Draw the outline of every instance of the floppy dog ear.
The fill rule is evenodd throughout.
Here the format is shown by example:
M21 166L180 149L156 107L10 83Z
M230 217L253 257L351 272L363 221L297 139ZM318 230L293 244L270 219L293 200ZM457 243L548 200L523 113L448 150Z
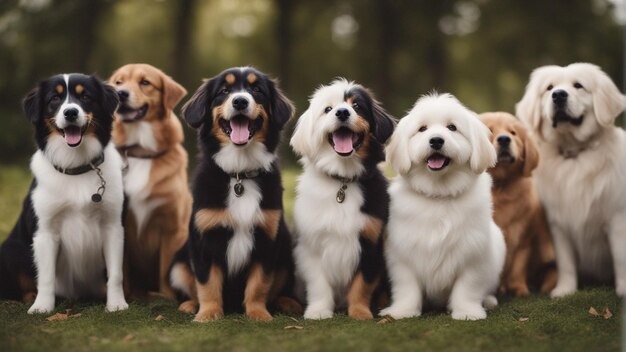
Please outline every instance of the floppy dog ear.
M390 142L385 149L387 162L389 163L393 170L400 174L405 174L411 169L411 161L408 152L408 138L407 133L401 130L400 131L396 130L391 136Z
M472 113L470 117L470 121L469 137L471 145L470 168L477 174L483 173L486 169L495 165L497 160L497 155L495 149L490 140L491 133L485 124L482 123L476 115Z
M114 87L104 82L94 75L90 75L90 79L94 85L98 88L100 95L100 105L103 109L103 113L107 116L114 118L114 114L118 107L119 103L119 97Z
M184 105L181 110L184 119L191 128L199 128L204 123L208 121L206 117L207 113L207 107L210 103L209 96L209 90L213 80L207 80L200 86L194 94Z
M596 76L596 86L593 92L593 99L594 113L597 120L601 125L606 127L613 125L614 121L617 117L625 108L626 99L625 98L614 83L607 74L603 72L596 66L597 73Z
M294 116L295 110L293 103L287 98L279 88L276 80L270 80L270 89L271 97L270 110L270 114L271 118L275 121L280 130L282 129L287 122Z
M308 156L314 154L314 147L311 142L314 130L314 126L312 113L309 108L299 117L294 131L292 136L290 140L290 145L297 154L301 156Z
M540 67L533 71L530 77L529 83L527 84L523 98L516 104L516 116L525 123L527 127L535 131L540 131L542 119L541 116L541 102L540 97L541 89L539 76L542 74L544 67Z
M161 77L162 82L163 86L163 102L165 109L170 111L174 109L174 108L187 93L187 90L169 76L163 73Z
M528 133L524 131L522 135L524 139L524 159L523 174L525 177L529 177L532 175L532 171L538 166L539 160L539 155L538 150L534 142Z
M33 123L37 122L40 119L41 115L40 83L38 86L32 89L24 98L22 102L23 111L28 119Z
M398 121L394 117L387 113L378 101L374 100L372 102L372 111L375 123L374 135L377 141L383 144L391 137Z

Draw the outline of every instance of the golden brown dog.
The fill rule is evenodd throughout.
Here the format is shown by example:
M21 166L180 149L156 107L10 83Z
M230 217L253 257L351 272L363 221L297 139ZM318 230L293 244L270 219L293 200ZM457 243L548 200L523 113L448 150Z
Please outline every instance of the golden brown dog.
M493 179L492 192L495 210L494 217L496 223L503 231L507 247L507 255L501 281L500 290L518 296L525 296L529 295L528 278L538 276L542 294L548 292L556 285L556 271L554 265L554 254L551 237L544 212L533 184L531 173L537 167L539 156L536 147L521 122L512 115L503 112L483 113L480 118L492 131L492 142L497 152L498 160L496 166L488 170Z
M182 126L178 118L174 115L173 110L187 92L184 88L157 68L146 64L130 64L119 68L108 80L116 89L121 101L113 131L114 143L127 162L127 168L124 178L125 193L128 198L128 209L125 220L126 235L125 256L125 285L128 295L140 296L152 291L157 291L169 297L174 297L167 275L175 252L184 244L188 236L188 226L191 210L191 196L188 187L187 171L188 155L181 144L184 138Z

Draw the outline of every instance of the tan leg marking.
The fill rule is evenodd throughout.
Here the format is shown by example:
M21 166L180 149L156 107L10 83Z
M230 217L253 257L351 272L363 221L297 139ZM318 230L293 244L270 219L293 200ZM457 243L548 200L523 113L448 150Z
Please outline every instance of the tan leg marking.
M205 322L219 319L224 315L223 308L222 288L223 286L223 273L221 269L215 265L211 265L209 277L209 280L205 283L196 282L197 294L199 305L199 310L194 319L195 322Z
M359 272L354 278L348 293L348 313L349 317L359 320L365 320L374 319L370 309L370 306L372 295L376 287L378 279L372 283L366 283L361 272Z
M272 317L267 310L266 305L270 288L272 284L272 277L265 274L261 265L259 264L254 264L250 269L245 291L244 296L244 303L247 317L253 320L264 321L272 320Z

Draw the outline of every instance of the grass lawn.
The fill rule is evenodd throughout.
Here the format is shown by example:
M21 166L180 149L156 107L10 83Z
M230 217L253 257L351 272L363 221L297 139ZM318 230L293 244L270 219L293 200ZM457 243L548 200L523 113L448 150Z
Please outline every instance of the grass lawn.
M293 350L357 350L361 351L408 350L483 351L491 350L538 351L619 351L621 344L622 305L611 288L594 288L584 290L570 297L558 300L537 296L526 299L513 299L501 298L501 305L490 313L487 320L476 322L459 322L440 312L428 313L420 318L385 323L351 321L344 314L323 322L304 321L299 317L278 316L270 323L251 322L241 315L229 316L217 322L203 324L191 323L192 317L176 311L176 303L157 298L132 303L128 312L104 313L104 302L58 301L57 312L69 311L70 317L60 321L48 321L46 316L26 314L27 306L16 302L0 302L0 351L33 350L122 350L126 351L141 350L212 350L223 351L270 350L274 351ZM0 240L5 237L19 214L21 203L30 182L30 173L23 167L2 165L0 169ZM284 175L286 194L285 205L291 209L297 170L287 170ZM590 307L594 307L601 315L607 307L614 316L607 319L589 314Z

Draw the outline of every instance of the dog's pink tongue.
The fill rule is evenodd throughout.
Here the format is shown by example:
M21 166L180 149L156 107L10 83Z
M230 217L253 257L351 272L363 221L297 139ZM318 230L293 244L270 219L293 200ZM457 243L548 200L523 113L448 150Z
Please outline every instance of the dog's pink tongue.
M81 129L77 126L69 126L64 129L64 136L65 140L68 145L76 145L80 142L82 137L81 133Z
M353 151L353 140L352 135L354 134L348 133L342 133L334 132L332 135L333 142L335 151L339 153L349 153Z
M231 120L230 123L231 130L230 137L232 142L239 145L247 143L249 139L250 135L248 128L248 119L244 119L240 120L239 119L235 120Z
M432 169L438 169L442 168L445 162L445 157L439 155L435 155L430 157L427 161L428 166Z

